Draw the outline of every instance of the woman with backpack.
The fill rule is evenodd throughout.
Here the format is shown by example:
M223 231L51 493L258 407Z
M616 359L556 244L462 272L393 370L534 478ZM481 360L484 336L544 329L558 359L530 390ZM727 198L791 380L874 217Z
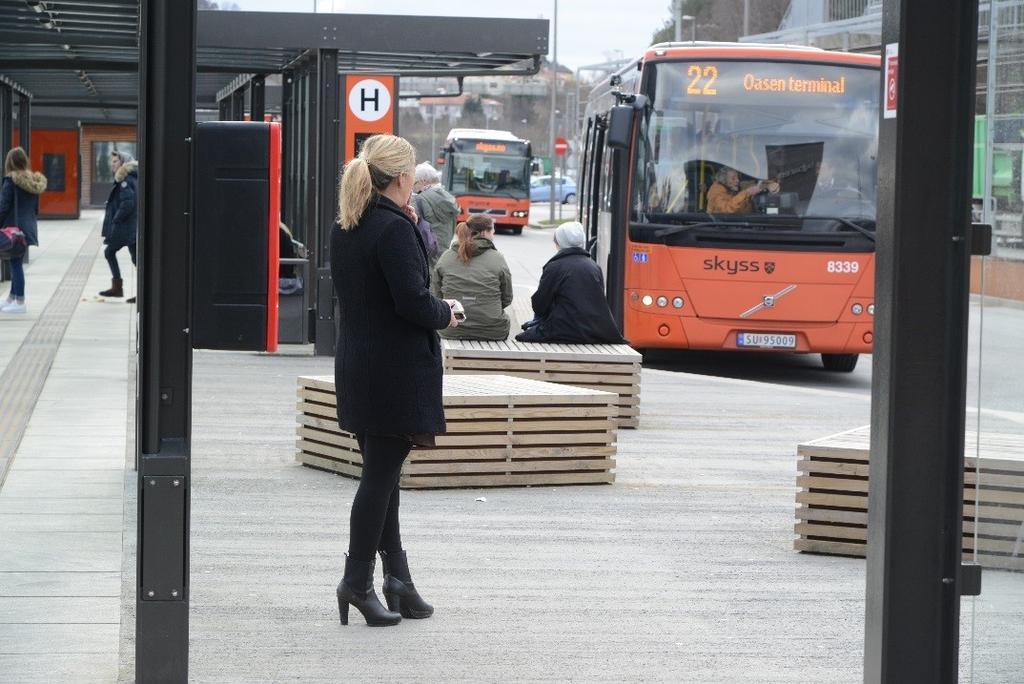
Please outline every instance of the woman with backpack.
M4 176L0 184L0 229L13 226L20 229L28 245L38 245L37 219L39 208L39 197L46 190L47 180L42 174L31 171L28 156L22 147L15 147L8 152L4 166ZM6 300L0 307L1 313L18 314L26 312L25 297L25 280L22 256L10 256L12 280L10 292Z
M458 242L439 257L431 284L433 293L439 298L459 300L465 308L466 319L457 327L440 331L442 337L453 339L500 341L508 338L511 323L504 311L512 302L513 295L510 271L506 261L494 244L494 220L482 214L473 214L456 228Z

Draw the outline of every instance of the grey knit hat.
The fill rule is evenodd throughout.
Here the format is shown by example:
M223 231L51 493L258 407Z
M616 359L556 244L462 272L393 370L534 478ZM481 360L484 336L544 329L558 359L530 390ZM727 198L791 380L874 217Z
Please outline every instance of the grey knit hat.
M584 248L585 244L585 233L583 225L575 220L561 224L555 231L555 240L561 249L576 247L579 248Z

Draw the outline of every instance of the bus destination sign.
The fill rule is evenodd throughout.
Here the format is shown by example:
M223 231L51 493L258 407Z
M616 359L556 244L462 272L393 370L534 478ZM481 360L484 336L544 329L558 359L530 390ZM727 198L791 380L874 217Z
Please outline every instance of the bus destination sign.
M842 96L847 94L847 80L845 75L837 75L833 78L805 73L769 73L744 70L742 74L727 74L720 77L719 65L703 64L690 64L685 71L688 81L686 91L687 95L715 97L723 90L723 86L741 86L744 92L768 92ZM725 92L734 89L726 87ZM763 64L759 67L771 66Z
M502 143L484 142L476 142L475 148L477 151L487 153L507 153L507 145Z

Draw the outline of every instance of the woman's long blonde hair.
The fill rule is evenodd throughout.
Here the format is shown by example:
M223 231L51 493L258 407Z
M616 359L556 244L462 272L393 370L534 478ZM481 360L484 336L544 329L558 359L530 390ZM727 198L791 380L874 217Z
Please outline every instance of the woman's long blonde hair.
M469 216L465 222L460 222L456 227L456 232L459 244L458 255L461 261L468 264L471 259L476 253L476 247L472 240L481 234L494 229L494 222L492 218L481 214L474 214Z
M339 201L338 220L343 230L351 230L356 226L373 199L374 192L380 193L397 177L404 172L411 172L415 167L415 151L411 144L403 138L391 135L374 135L365 140L357 156L345 165L339 187Z

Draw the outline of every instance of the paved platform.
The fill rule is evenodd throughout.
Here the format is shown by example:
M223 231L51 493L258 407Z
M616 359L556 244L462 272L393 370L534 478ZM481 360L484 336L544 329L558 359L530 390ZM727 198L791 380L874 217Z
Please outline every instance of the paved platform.
M294 459L295 378L332 372L331 358L197 351L194 362L190 679L197 682L486 681L856 682L861 680L865 563L855 559L799 555L792 550L795 444L868 422L869 401L854 394L644 369L641 430L620 432L616 484L605 486L403 492L403 533L418 586L437 609L435 617L384 630L338 625L334 595L347 542L347 515L357 482L300 466ZM90 295L106 286L108 271L97 246L92 266L0 492L0 676L3 682L106 682L133 679L135 483L130 454L134 383L133 307ZM989 572L976 617L990 655L1009 653L1020 644L1020 575ZM28 269L30 317L44 304L46 281L52 295L90 238L97 216L82 221L43 224L44 239L62 234ZM32 328L30 319L0 323L0 355L5 369ZM978 681L1013 681L1014 663L1006 657L1001 674Z

